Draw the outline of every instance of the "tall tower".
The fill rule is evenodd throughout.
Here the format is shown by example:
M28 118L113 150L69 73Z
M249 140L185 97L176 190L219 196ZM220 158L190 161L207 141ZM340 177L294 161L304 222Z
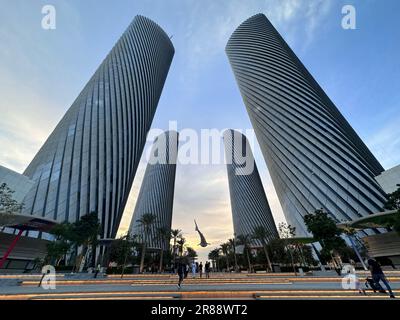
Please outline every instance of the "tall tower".
M227 43L226 51L248 113L265 159L286 218L288 223L296 227L299 236L307 234L303 219L304 215L322 207L330 212L336 221L356 219L380 211L385 200L385 194L373 177L384 171L382 167L366 146L273 26L263 14L258 14L243 22L234 32Z
M150 156L136 204L129 230L129 234L144 235L143 228L139 221L144 214L151 214L155 216L155 223L151 226L150 233L147 237L147 244L150 249L158 249L169 250L169 241L160 237L159 229L171 230L176 167L178 151L178 133L175 131L167 131L158 136L154 141Z
M154 22L142 16L136 16L127 29L104 60L26 169L24 174L34 180L37 184L24 200L26 213L63 221L75 222L82 216L93 211L97 213L102 226L102 238L115 237L145 143L147 133L150 128L174 53L174 48L167 34Z
M223 135L227 164L227 168L231 203L233 223L234 227L235 237L242 235L253 235L255 227L264 226L270 233L270 239L279 238L276 227L266 196L254 159L249 143L246 137L239 132L230 129L225 131ZM255 247L263 245L257 240L253 240Z

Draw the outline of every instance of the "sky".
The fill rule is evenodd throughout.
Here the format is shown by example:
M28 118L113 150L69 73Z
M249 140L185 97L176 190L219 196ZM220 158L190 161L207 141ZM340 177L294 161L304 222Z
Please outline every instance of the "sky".
M155 21L171 36L176 52L151 128L168 129L169 121L176 121L179 129L190 128L197 130L212 128L220 130L226 128L251 129L251 125L224 50L228 38L239 24L256 13L264 13L270 20L386 169L390 168L400 163L400 59L400 22L398 18L400 4L398 0L207 0L126 0L106 1L84 0L0 0L0 164L21 173L26 167L109 51L135 16L141 14ZM205 260L209 251L233 236L233 230L227 178L225 164L214 165L177 165L173 218L173 228L182 229L188 244L197 250L201 261ZM280 205L258 145L255 143L253 152L276 223L285 221ZM144 155L139 166L119 231L120 236L127 232L146 165ZM49 4L56 8L56 30L46 30L41 27L42 7ZM342 7L349 4L356 8L356 30L346 30L341 27ZM200 229L212 246L203 249L198 246L199 240L194 228L193 218L197 220Z

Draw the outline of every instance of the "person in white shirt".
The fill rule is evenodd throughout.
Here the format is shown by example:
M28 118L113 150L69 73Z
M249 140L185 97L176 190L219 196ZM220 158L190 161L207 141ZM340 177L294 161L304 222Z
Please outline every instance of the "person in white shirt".
M194 279L196 276L196 271L197 267L195 262L193 261L191 266L192 270L192 275Z

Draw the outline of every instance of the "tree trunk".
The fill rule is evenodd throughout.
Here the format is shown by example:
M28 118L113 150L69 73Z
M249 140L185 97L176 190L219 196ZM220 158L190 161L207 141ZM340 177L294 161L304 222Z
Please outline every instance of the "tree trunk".
M176 256L175 258L176 243L176 237L174 237L174 246L172 248L172 262L174 265L174 270L175 268L175 262Z
M263 246L267 261L268 267L271 273L273 271L272 266L269 255L268 250L266 244L263 245Z
M163 257L164 251L161 247L160 257L159 268L159 272L162 273L163 271Z
M298 252L299 250L300 255L303 265L307 267L309 266L307 262L303 253L303 251L301 247L302 246L297 246Z
M82 270L81 271L81 266L84 261L82 260L86 258L86 254L88 250L88 247L85 243L82 248L82 250L81 254L78 255L76 264L75 269L79 272L83 271L84 267L84 265Z
M228 273L230 269L228 254L227 252L226 257L227 267Z
M251 273L252 272L252 268L249 254L249 250L247 248L246 252L248 263L248 269L249 267L248 273Z
M141 258L140 267L140 273L143 273L144 266L144 262L146 249L146 242L143 243Z
M126 263L129 251L129 249L127 249L125 254L123 266L121 274L121 279L123 278L125 270Z
M96 262L97 249L97 245L94 243L91 245L92 247L91 264L92 267L95 268L96 268L97 265L96 264L97 260Z
M238 272L238 267L236 253L235 246L234 248L234 258L235 268L235 272Z
M295 268L293 255L291 249L289 248L287 248L290 254L292 265L294 272L295 276L297 276L296 268Z
M173 250L172 254L173 256L173 262L174 268L175 270L176 255L176 237L174 237Z

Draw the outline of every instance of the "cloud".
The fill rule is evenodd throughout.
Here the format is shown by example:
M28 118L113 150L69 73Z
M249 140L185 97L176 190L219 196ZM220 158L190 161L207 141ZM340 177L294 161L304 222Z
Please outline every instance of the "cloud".
M56 30L51 33L44 31L41 27L41 2L31 2L15 1L8 9L0 11L0 18L3 26L0 30L0 67L1 71L0 84L0 149L0 164L20 172L24 170L51 132L65 111L71 99L71 88L62 83L72 75L65 61L61 61L58 52L63 52L68 45L63 42L62 34L66 33L78 43L83 42L79 31L80 25L78 12L66 2L58 2L56 6L59 19L67 16L71 24L64 24L63 30ZM64 79L60 81L60 68Z
M311 43L316 32L331 8L331 0L312 0L304 2L296 0L273 0L267 1L249 0L245 1L239 0L231 0L229 1L214 1L208 2L208 5L204 5L204 1L200 2L196 1L188 17L189 23L185 26L186 32L181 40L183 45L178 46L183 50L182 55L186 60L185 64L190 71L188 75L196 76L206 66L211 63L216 56L220 55L224 55L224 48L232 32L244 21L253 15L259 13L264 13L268 17L278 30L282 30L285 38L290 42L294 41L303 29L307 39L300 42L303 48ZM302 24L303 28L297 28L300 21Z
M321 26L330 9L331 9L332 4L331 0L317 0L315 1L311 1L307 2L305 14L306 20L307 22L305 26L305 31L306 37L303 43L302 50L304 51L312 42L317 29Z

